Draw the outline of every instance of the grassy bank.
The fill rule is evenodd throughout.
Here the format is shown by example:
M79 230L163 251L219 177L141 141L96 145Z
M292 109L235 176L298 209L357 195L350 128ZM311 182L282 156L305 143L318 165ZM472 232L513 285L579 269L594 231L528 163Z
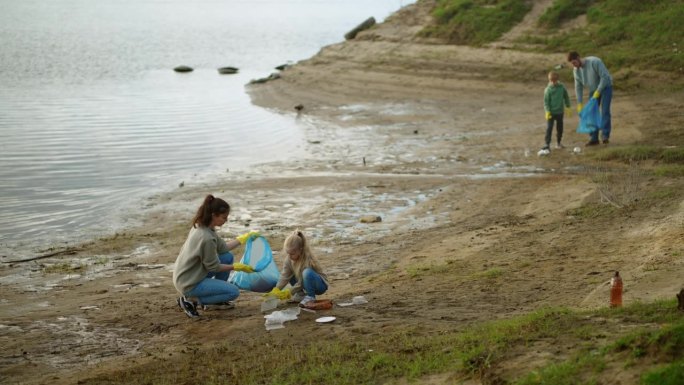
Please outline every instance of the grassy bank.
M483 45L497 39L522 20L525 15L531 8L529 1L521 0L501 0L497 1L477 0L440 0L433 13L436 22L422 30L421 35L427 37L435 37L444 39L450 43L455 44Z
M375 338L347 338L340 336L332 340L319 340L278 345L264 355L264 349L250 349L250 345L260 345L263 341L239 341L210 348L189 348L172 357L159 357L154 363L79 382L85 384L125 383L130 384L175 384L182 383L227 384L374 384L405 379L419 383L424 376L447 375L451 378L475 378L485 383L538 384L564 384L593 383L605 375L612 375L615 365L640 372L642 384L678 384L684 382L684 314L676 310L674 300L647 304L636 304L625 308L590 311L574 311L566 309L544 309L522 316L469 327L464 330L446 330L432 331L410 328ZM525 372L511 375L502 369L508 360L526 356L530 362L542 362L539 357L555 357ZM654 361L661 362L659 366L652 366ZM203 363L203 367L197 368L197 362Z
M684 49L682 37L684 33L684 0L651 0L647 1L631 0L556 0L537 20L538 30L520 39L519 43L534 43L537 48L547 52L564 52L575 50L587 55L599 55L611 69L631 67L636 69L666 71L680 76L684 75ZM495 41L520 21L530 9L530 2L509 0L492 1L462 0L440 0L433 12L434 22L420 33L424 36L437 37L454 44L480 45ZM567 23L586 15L586 24L579 27L566 27Z

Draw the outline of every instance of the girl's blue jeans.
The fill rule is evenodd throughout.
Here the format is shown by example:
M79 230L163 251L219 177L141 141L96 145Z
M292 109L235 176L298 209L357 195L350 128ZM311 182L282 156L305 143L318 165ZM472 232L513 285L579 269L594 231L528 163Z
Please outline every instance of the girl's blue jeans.
M327 285L320 275L310 268L305 268L302 274L302 286L306 295L314 298L318 294L323 294L327 291L328 287ZM294 286L297 282L296 278L293 277L290 282Z
M235 299L240 295L239 288L235 285L227 282L229 272L210 272L207 276L188 292L184 293L186 297L196 297L201 305L215 304L227 302ZM231 252L227 252L218 256L221 264L233 264L234 257Z

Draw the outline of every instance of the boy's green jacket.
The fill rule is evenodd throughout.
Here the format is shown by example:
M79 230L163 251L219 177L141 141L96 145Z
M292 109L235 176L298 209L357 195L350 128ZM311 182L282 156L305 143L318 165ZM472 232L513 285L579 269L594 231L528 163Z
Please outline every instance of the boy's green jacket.
M549 83L544 92L544 104L545 112L549 112L555 115L564 113L564 107L570 107L570 101L568 93L565 87L562 83L558 82L554 85L553 83Z

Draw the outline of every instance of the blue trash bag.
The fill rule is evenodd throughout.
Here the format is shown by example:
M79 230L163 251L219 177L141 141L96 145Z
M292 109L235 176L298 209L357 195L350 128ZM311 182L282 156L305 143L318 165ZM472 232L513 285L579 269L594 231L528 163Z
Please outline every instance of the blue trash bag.
M598 98L591 98L584 108L580 111L579 116L580 120L577 129L578 133L592 134L599 130L601 123L601 118L599 110Z
M258 237L249 239L246 243L244 254L240 262L251 266L255 269L253 273L249 273L234 271L230 276L229 281L244 290L266 293L272 290L279 280L280 273L273 256L270 246L264 237Z

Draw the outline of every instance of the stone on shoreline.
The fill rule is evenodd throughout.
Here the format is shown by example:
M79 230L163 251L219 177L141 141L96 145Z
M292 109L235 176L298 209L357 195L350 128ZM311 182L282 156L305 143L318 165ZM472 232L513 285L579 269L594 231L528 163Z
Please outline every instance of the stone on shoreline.
M174 68L174 71L183 73L186 72L192 72L193 70L194 69L188 66L182 65Z
M344 35L345 40L350 40L355 38L358 33L371 27L376 24L376 21L374 17L370 17L353 29Z
M371 215L367 215L360 218L360 220L361 223L377 223L382 221L382 218L379 216Z

